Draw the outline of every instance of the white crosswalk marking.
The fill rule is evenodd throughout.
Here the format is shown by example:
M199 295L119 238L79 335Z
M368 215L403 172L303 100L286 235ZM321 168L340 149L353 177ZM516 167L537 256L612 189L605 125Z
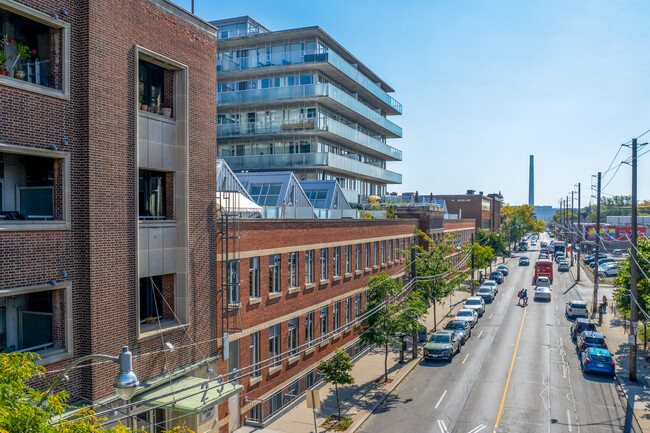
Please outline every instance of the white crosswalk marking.
M470 433L477 433L484 429L486 426L482 424L467 432Z
M448 431L446 426L443 420L438 420L438 426L440 430L441 433L448 433Z

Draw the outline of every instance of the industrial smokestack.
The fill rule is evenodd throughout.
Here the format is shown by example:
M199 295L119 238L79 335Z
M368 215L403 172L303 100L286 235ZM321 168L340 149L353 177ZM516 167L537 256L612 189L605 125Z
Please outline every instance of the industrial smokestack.
M529 180L529 198L528 203L530 206L534 206L534 155L530 155L530 159Z

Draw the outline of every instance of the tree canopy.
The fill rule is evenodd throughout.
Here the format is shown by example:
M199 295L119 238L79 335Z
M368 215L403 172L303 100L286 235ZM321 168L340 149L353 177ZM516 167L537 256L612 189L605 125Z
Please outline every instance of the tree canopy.
M650 283L644 275L650 276L650 240L646 239L639 239L637 245L638 249L637 260L640 270L638 273L637 284L638 302L643 310L647 312L650 305ZM630 268L632 257L629 255L620 263L618 276L614 280L615 290L614 297L617 304L622 311L629 311L630 305Z
M340 349L336 349L335 354L328 360L320 362L318 366L318 369L323 376L323 380L327 383L331 383L335 385L335 394L336 396L339 419L341 419L341 404L339 398L338 385L353 384L355 380L353 376L350 373L354 365L350 357L347 352L339 348Z

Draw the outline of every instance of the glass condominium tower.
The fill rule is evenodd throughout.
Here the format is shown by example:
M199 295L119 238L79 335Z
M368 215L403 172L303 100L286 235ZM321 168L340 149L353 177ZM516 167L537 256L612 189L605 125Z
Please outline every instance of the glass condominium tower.
M402 113L402 105L388 94L395 91L319 27L309 27L272 32L247 16L210 22L218 28L218 153L235 172L292 170L299 180L337 180L349 202L358 202L360 196L385 194L387 184L400 184L403 176L386 168L386 162L402 160L402 151L386 143L388 138L401 138L403 129L387 118Z

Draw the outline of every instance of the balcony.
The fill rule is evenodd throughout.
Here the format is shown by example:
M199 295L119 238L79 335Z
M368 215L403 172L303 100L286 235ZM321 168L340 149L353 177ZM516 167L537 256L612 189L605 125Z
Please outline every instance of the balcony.
M283 53L274 53L259 59L256 53L252 56L234 59L219 60L217 64L217 70L222 73L235 72L281 66L286 67L293 65L301 65L315 63L326 63L332 66L341 73L345 75L368 92L375 98L387 106L393 114L402 114L402 104L397 101L389 95L367 77L333 51L329 51L318 53L308 53L300 51L292 51Z
M225 156L224 159L233 171L250 170L289 170L311 168L325 168L329 171L338 172L352 176L357 176L375 182L397 184L402 183L402 175L385 169L361 162L351 158L331 153L318 152L320 153L290 154L255 155L243 156Z
M217 128L217 138L224 138L241 137L255 135L291 134L298 133L316 133L330 138L336 141L342 141L350 147L388 160L401 161L403 156L401 151L381 141L333 119L326 117L311 118L296 122L285 121L253 122L247 122L236 124L219 124Z
M387 119L378 112L372 109L333 85L323 83L298 86L269 88L218 93L218 104L223 106L236 105L257 104L273 102L294 101L308 99L318 99L326 106L336 111L343 111L348 118L368 126L372 129L379 128L386 137L397 138L402 137L402 128Z

